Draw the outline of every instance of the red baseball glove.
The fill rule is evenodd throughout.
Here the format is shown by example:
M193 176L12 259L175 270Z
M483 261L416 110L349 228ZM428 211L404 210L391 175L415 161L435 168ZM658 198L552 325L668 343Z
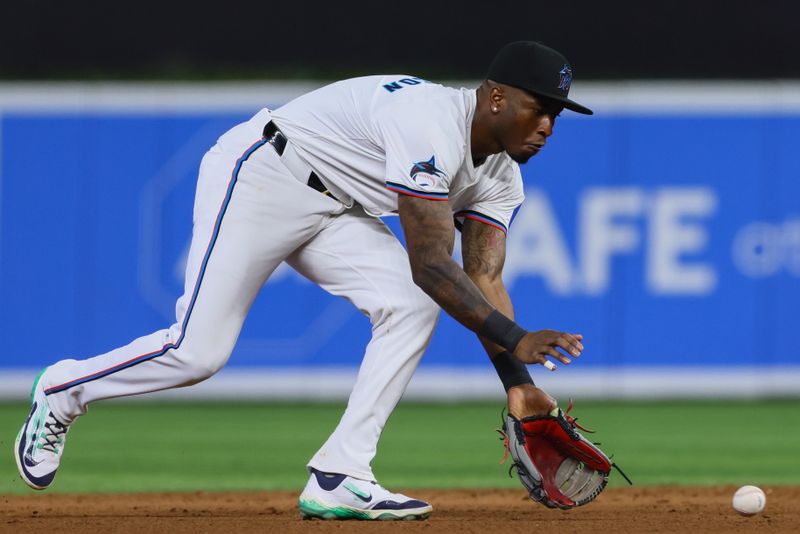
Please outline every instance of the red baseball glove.
M576 419L568 415L573 405L571 401L566 413L556 407L550 415L529 417L519 420L510 414L505 417L503 429L498 431L503 435L506 452L503 461L511 455L520 480L532 499L551 508L569 509L589 503L597 497L606 486L611 468L619 469L597 446L583 437L577 429L591 432L576 423ZM630 483L629 479L620 471L623 476Z

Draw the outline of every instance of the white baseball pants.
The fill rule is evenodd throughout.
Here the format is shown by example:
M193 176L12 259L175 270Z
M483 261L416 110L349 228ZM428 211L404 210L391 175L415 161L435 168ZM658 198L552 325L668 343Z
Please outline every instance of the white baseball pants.
M371 464L383 426L402 395L432 335L439 312L438 306L413 283L407 254L390 230L379 220L365 214L358 206L348 209L339 202L308 187L289 172L274 149L260 137L270 114L265 110L224 134L202 160L196 193L192 242L186 272L185 291L176 304L176 321L171 327L137 339L128 345L85 360L63 360L50 367L41 379L56 417L70 423L94 401L192 385L210 377L224 366L232 351L252 302L271 273L285 259L293 268L334 295L345 297L370 318L373 331L348 406L336 430L308 464L317 469L374 481Z

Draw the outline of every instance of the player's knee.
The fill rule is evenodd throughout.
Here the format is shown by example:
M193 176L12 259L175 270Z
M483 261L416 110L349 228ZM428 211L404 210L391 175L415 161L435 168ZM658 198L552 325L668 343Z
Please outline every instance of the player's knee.
M371 320L374 326L390 322L416 329L434 328L439 312L439 307L429 296L415 287L408 292L396 293L394 297L387 297L382 305L370 314Z
M213 354L207 351L203 351L202 353L198 352L191 354L184 353L182 360L183 372L187 379L187 384L194 384L206 380L218 372L224 365L230 354L230 350L223 354Z
M210 365L204 362L191 362L185 366L184 370L185 370L188 381L188 383L193 384L206 380L215 374L220 369L216 366Z

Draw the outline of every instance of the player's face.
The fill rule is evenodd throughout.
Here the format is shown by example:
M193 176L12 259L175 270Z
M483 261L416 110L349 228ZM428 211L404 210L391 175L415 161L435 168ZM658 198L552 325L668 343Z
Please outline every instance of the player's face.
M525 91L510 87L506 87L505 104L498 115L498 137L503 148L513 160L519 163L524 163L539 152L544 146L548 137L552 135L556 118L564 107L559 103L543 97L538 97Z

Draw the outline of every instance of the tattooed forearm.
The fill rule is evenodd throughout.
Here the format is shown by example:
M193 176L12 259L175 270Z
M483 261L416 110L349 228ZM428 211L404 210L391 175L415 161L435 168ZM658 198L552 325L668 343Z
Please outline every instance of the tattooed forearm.
M478 332L488 316L494 309L489 303L474 283L452 259L448 257L440 262L430 263L426 267L415 272L415 282L435 301L449 314L469 329Z
M494 309L480 290L451 257L453 244L454 232L451 209L446 202L438 202L403 196L399 197L399 212L406 239L414 281L420 287L449 314L470 330L479 331L483 325L486 318Z
M501 276L505 258L506 244L505 234L493 227L474 220L467 219L462 228L462 253L464 270L491 304L508 318L514 319L514 309L510 298L503 283ZM490 357L501 352L506 349L483 338L479 338Z
M495 279L501 275L505 258L506 241L505 236L501 231L491 226L467 218L462 229L462 254L464 269L471 278L484 277Z

